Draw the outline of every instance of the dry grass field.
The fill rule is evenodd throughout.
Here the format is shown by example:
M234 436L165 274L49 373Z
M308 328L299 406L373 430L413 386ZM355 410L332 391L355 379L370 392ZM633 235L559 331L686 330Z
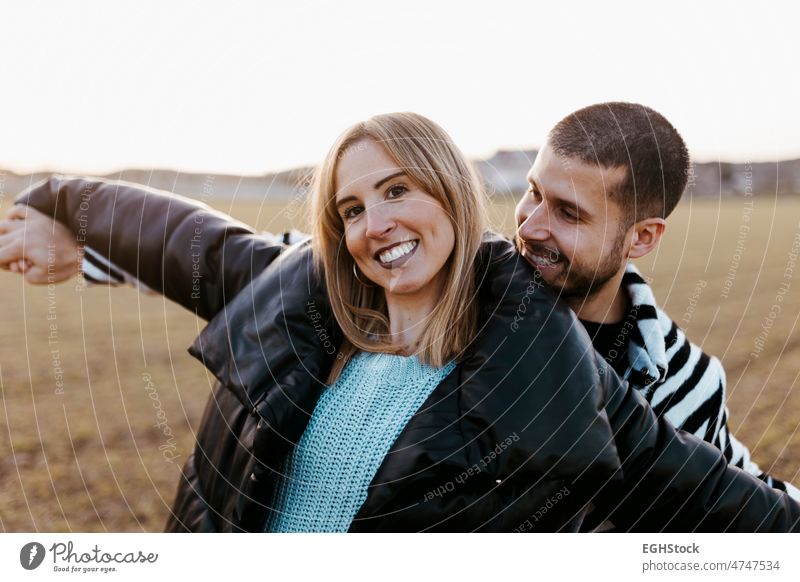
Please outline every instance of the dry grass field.
M25 286L19 277L0 271L0 297L3 310L0 349L0 531L159 531L167 518L182 463L192 448L196 428L213 383L210 375L185 351L204 323L158 296L144 296L131 289L94 288L79 290L71 283L50 288ZM727 371L732 428L763 467L800 485L800 332L800 264L789 264L800 244L800 200L765 198L684 201L670 220L670 228L658 252L639 263L644 274L653 278L657 297L693 340L721 359ZM266 231L301 225L297 208L218 201L216 207ZM509 232L512 227L512 203L506 200L491 208L497 228ZM167 426L175 438L164 437Z

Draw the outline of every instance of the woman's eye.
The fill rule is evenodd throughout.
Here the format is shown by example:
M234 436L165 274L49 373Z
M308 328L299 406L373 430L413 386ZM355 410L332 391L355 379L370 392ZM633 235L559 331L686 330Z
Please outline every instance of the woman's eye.
M343 213L343 218L346 220L350 220L356 217L360 214L361 210L361 206L353 206L346 209Z
M529 187L527 193L533 200L538 200L540 197L538 192L535 188L531 187Z
M403 195L408 189L404 186L401 185L391 186L387 192L387 197L391 199L393 198L397 198Z

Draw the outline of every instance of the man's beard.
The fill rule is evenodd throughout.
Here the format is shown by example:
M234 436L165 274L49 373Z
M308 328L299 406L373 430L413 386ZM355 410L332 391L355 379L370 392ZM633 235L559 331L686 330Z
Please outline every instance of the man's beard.
M519 251L526 250L528 255L527 260L553 289L559 292L560 296L566 299L587 299L602 289L618 272L622 263L622 256L626 232L620 232L613 243L610 251L603 258L597 268L583 266L578 260L571 261L556 248L537 243L526 242L517 236L517 244ZM531 261L528 256L532 254L546 257L552 262L560 265L560 270L555 280L549 281L545 278L541 268Z

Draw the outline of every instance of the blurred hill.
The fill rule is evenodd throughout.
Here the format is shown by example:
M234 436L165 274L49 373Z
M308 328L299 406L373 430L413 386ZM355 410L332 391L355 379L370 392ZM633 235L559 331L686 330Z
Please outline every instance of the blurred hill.
M237 176L217 174L198 174L164 170L149 170L131 169L104 176L108 179L132 181L210 202L212 198L227 199L282 201L303 197L308 190L308 179L313 168L297 168L287 171L256 176ZM786 195L800 193L800 159L783 161L755 163L734 163L718 162L694 164L686 193L695 196L724 197L747 194ZM526 174L536 157L537 150L501 150L488 159L474 162L492 195L517 195L527 188ZM0 198L13 196L51 174L45 173L18 175L10 171L0 170Z
M715 197L726 197L746 194L774 194L783 195L800 193L800 159L775 162L755 163L694 163L692 168L686 194ZM536 158L537 150L507 151L500 150L490 159L475 162L480 173L492 192L498 194L517 194L527 189L526 174Z

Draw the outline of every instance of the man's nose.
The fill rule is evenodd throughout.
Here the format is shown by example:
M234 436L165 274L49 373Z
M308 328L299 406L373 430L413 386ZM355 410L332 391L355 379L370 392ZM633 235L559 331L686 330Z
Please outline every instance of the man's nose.
M389 205L385 204L378 204L365 210L367 227L366 230L366 236L370 238L381 238L387 235L395 228L396 224Z
M550 235L550 218L546 206L543 202L539 204L521 204L518 208L518 224L517 233L520 238L524 240L535 240L540 241L548 239Z

